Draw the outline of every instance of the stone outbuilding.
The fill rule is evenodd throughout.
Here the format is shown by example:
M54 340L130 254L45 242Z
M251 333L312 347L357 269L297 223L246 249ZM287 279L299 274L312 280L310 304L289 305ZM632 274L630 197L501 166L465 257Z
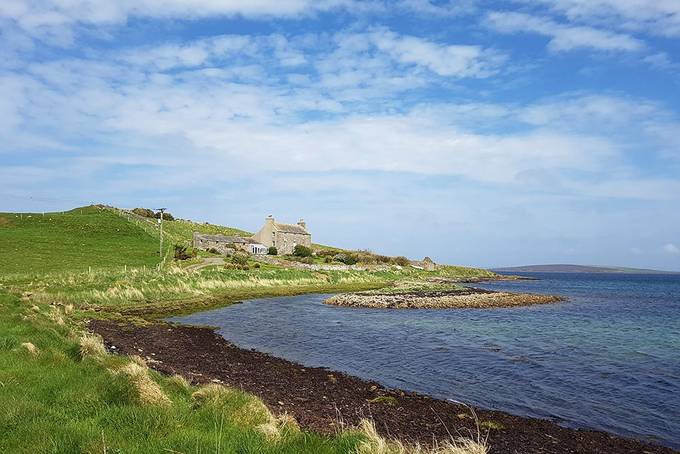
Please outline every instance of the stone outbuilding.
M308 232L306 224L302 219L296 224L287 224L276 222L272 215L267 217L263 226L253 237L255 241L268 247L274 246L277 250L278 254L291 254L296 245L302 245L308 247L312 247L311 234Z
M253 254L266 254L268 248L264 245L251 238L246 238L238 236L232 236L217 234L202 234L194 231L193 238L193 247L204 250L213 249L223 254L231 254L238 251Z
M429 257L425 257L422 261L413 261L411 262L411 266L418 269L422 269L428 271L434 271L438 268L437 267L436 263Z

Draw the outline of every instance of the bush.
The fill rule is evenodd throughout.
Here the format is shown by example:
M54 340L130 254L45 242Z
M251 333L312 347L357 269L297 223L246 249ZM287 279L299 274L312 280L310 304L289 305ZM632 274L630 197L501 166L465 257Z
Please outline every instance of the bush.
M219 250L216 249L211 247L211 248L206 249L208 250L206 251L213 254L221 254Z
M301 263L308 264L313 264L314 262L313 258L310 256L306 256L308 257L302 257L297 260Z
M408 258L402 256L398 256L393 259L393 262L397 265L405 267L406 266L410 265L410 262Z
M353 265L357 263L357 259L355 256L348 254L337 254L332 258L336 261L343 263L347 265Z
M270 255L278 255L278 251L276 247L272 246L269 246L267 254Z
M293 251L293 255L297 257L311 257L312 255L312 250L309 248L305 246L301 245L296 245Z
M244 254L233 254L231 258L231 263L236 264L234 265L246 266L248 263L248 255Z
M133 213L143 217L160 219L160 212L154 212L153 210L146 208L134 208L132 211ZM175 220L174 216L168 212L164 212L163 217L164 220L172 221Z
M164 212L163 215L163 220L172 221L176 220L175 219L173 215L169 212ZM152 216L156 218L156 219L160 219L161 212L157 212Z
M188 246L178 245L174 245L174 258L177 260L187 260L192 258L197 255L195 250L189 250Z
M226 263L224 266L225 269L242 270L246 271L250 269L249 265L243 265L231 263Z
M322 257L331 257L331 258L339 253L339 251L334 249L320 249L316 251L316 255Z
M134 208L132 211L133 213L143 217L154 218L155 214L153 210L145 208Z

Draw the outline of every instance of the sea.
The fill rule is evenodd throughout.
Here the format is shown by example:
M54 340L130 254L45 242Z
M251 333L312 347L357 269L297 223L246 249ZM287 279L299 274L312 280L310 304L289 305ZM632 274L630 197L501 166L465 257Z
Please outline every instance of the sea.
M520 273L535 280L503 281L475 284L479 288L562 295L567 299L562 303L515 308L481 309L357 309L324 305L322 301L330 295L313 294L262 299L171 319L175 322L216 326L223 337L240 347L254 349L309 366L326 367L394 387L523 416L549 419L567 427L596 429L680 449L680 275L577 273Z

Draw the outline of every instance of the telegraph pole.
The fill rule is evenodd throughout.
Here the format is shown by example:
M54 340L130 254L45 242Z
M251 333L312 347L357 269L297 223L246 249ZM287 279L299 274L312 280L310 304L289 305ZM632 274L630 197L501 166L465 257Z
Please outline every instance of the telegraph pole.
M156 209L160 212L159 224L160 228L159 247L159 255L162 260L163 257L163 226L162 228L163 215L164 211L168 209L166 208L160 208Z

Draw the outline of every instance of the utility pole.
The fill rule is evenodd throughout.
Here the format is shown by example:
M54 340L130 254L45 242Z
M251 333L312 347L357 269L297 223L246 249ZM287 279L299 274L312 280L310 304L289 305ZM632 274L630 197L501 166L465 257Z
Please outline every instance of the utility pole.
M159 224L160 228L159 247L159 255L162 260L163 257L163 226L162 228L163 215L164 211L168 209L166 208L160 208L156 209L160 212Z

